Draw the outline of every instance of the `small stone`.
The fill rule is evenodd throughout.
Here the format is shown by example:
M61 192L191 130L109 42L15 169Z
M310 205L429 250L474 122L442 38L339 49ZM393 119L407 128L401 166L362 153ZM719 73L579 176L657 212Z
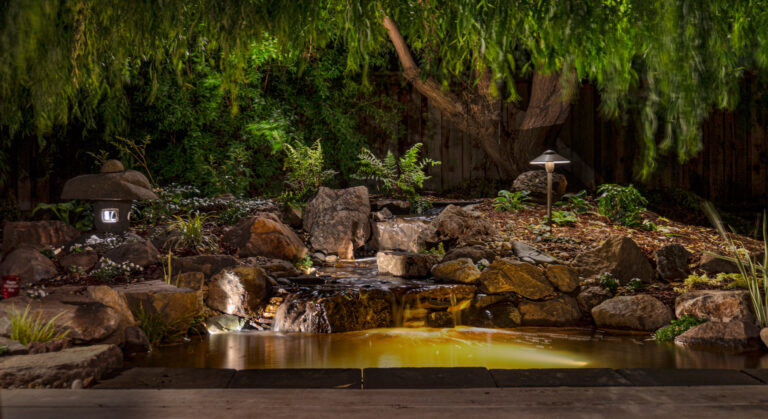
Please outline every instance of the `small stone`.
M338 256L334 255L327 255L325 261L327 263L332 264L336 263L339 259Z
M480 270L475 265L470 258L463 258L441 263L432 267L432 275L438 279L449 282L455 282L471 284L477 282L481 274Z
M522 260L529 263L538 264L551 264L556 262L556 259L549 255L523 242L515 241L512 245L515 255Z
M388 274L399 277L420 278L428 277L433 266L438 263L440 259L437 255L416 253L396 252L378 252L376 257L379 274Z
M765 347L768 347L768 327L761 329L760 333L760 337Z
M379 211L375 212L371 214L374 221L381 222L383 222L391 219L395 217L394 216L391 211L387 208L384 208Z
M71 389L75 390L79 390L84 388L83 381L84 380L77 378L79 379L76 379L72 382Z
M470 258L473 262L477 263L482 260L494 260L496 255L492 250L479 246L468 246L466 247L459 247L452 249L446 253L442 260L444 262L462 258ZM487 266L491 263L488 263L484 266Z

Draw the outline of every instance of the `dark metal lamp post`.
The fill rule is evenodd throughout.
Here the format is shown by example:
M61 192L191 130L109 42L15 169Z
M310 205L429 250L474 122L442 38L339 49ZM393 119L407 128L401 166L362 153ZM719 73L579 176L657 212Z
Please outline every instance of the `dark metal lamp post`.
M534 159L529 163L532 165L543 165L547 174L547 224L551 226L552 186L552 180L554 169L557 164L567 164L571 162L553 150L549 149Z

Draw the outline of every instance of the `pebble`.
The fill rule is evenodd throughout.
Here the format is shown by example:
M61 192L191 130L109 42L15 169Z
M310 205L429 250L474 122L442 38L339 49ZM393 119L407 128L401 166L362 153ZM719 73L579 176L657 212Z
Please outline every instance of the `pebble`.
M84 388L83 383L84 382L80 379L75 379L72 383L71 387L73 390L77 390L82 389Z

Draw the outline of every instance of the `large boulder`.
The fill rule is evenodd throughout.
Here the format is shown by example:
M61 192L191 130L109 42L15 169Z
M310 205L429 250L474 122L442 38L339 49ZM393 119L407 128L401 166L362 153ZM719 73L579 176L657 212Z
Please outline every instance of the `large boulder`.
M21 279L21 285L24 286L36 283L42 280L55 277L58 273L56 266L51 260L39 252L37 249L29 247L22 247L14 250L9 254L5 258L0 265L0 276L5 275L18 275Z
M131 311L136 316L137 320L148 319L160 320L168 327L174 330L187 330L202 310L200 303L200 292L186 288L179 288L160 280L152 280L114 287L117 292L124 296Z
M410 252L418 252L424 248L424 243L421 237L421 233L429 227L430 222L420 218L393 218L388 220L372 223L372 247L377 250L394 250Z
M497 259L483 271L479 279L481 292L492 294L496 294L508 292L513 292L525 298L532 299L540 299L554 294L554 289L545 276L536 266L523 262L515 262L505 259Z
M172 271L175 275L177 273L196 272L201 272L208 278L224 269L233 267L238 265L237 259L229 255L199 255L195 256L172 258Z
M592 308L591 313L596 325L601 328L614 329L625 329L641 331L653 331L668 324L673 318L671 310L659 300L649 295L642 294L631 296L622 296L611 298Z
M694 327L688 330L675 338L675 343L684 346L696 349L705 349L739 353L759 350L762 346L760 336L760 329L752 322L735 321L725 322L718 322L710 321Z
M570 265L577 269L580 275L586 278L595 276L605 272L612 274L623 285L627 283L634 278L638 278L645 283L649 283L655 278L656 274L650 263L642 251L631 238L620 236L612 236L595 249L577 255Z
M564 265L548 265L545 271L547 279L560 291L567 293L574 291L578 287L579 283L578 275L571 267Z
M431 226L422 232L422 240L428 243L448 242L448 243L476 241L486 238L495 234L496 230L491 221L479 213L468 211L460 207L453 205L448 205L432 222Z
M77 343L86 343L103 342L115 335L108 343L122 344L122 339L120 327L123 319L117 310L84 295L80 295L76 287L63 287L42 298L34 299L24 296L20 296L0 301L0 317L9 318L14 312L22 313L29 307L28 316L35 320L38 316L44 322L53 321L57 333L67 333L66 337ZM11 330L1 330L0 334L8 334Z
M599 286L591 286L584 289L578 294L577 299L580 310L584 313L588 313L591 315L592 308L613 297L613 294L606 288Z
M659 275L663 280L670 281L678 280L686 278L690 272L688 264L688 258L692 255L681 244L671 244L658 249L655 253L656 264Z
M345 259L350 259L354 257L354 250L365 245L370 235L370 227L369 216L371 209L367 187L360 186L358 187L336 190L324 187L320 187L317 194L307 205L304 211L303 229L309 233L311 246L316 250L329 254L334 254Z
M428 277L433 266L437 264L440 260L439 256L430 254L399 252L378 252L376 258L379 274L387 274L400 277L417 278Z
M553 299L539 302L533 301L524 301L520 303L519 308L522 318L522 326L565 326L577 324L580 320L582 315L579 309L577 301L573 297L561 295Z
M160 262L160 253L150 241L146 240L140 241L130 241L106 252L103 256L117 263L132 263L143 268Z
M491 250L485 247L477 245L471 246L457 247L450 250L446 253L442 260L444 262L462 258L469 258L475 263L476 263L484 259L488 261L492 261L496 258L496 254Z
M123 353L116 345L95 345L93 346L75 347L56 352L31 355L19 355L0 358L0 387L5 389L12 388L45 388L49 386L56 388L70 388L75 380L89 382L100 379L107 374L123 366Z
M239 267L229 270L224 270L210 278L208 289L208 294L205 301L208 306L223 313L237 315L243 317L255 317L258 313L259 309L265 306L270 293L271 287L267 274L260 267Z
M686 315L699 319L715 322L745 321L753 323L755 318L751 310L751 302L747 291L737 290L728 291L712 290L700 290L685 293L678 296L675 302L675 315L679 318Z
M268 213L242 219L235 225L224 232L223 241L226 246L236 249L238 256L242 258L256 256L289 260L295 262L307 255L308 250L296 234L287 226L280 221L277 216Z
M80 236L79 232L73 227L61 221L56 220L54 221L31 221L5 222L3 229L2 252L7 253L16 248L24 246L39 248L59 247L65 245Z
M106 343L121 344L126 336L125 330L129 328L134 327L137 323L129 307L125 296L109 286L103 285L87 287L87 295L92 299L112 309L118 315L118 321L116 330L108 338L101 341L101 343Z
M476 283L481 275L481 271L477 267L468 257L440 263L432 268L432 275L437 279L448 282L455 282L471 284Z
M534 170L521 173L514 181L512 187L514 191L530 191L529 197L532 201L537 203L546 204L547 200L547 178L546 171L542 170ZM552 184L552 202L559 200L566 191L567 185L567 181L564 175L557 173L553 173Z
M706 273L715 275L719 273L739 273L738 265L735 262L721 258L711 254L706 253L701 256L700 261L697 267Z
M321 295L311 292L289 296L278 308L273 325L273 330L280 332L324 333L337 333L375 328L392 327L394 320L392 306L394 298L391 292L379 289L350 289L344 292L335 292L329 295Z
M95 266L99 259L98 253L93 250L85 250L80 252L72 253L62 257L59 261L59 265L67 270L80 269L84 271L88 271Z

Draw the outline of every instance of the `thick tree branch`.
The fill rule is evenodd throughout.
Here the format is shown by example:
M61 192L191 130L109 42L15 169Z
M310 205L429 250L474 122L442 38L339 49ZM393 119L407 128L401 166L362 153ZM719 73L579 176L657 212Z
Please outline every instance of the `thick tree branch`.
M383 25L387 29L388 35L396 50L399 59L403 68L403 75L422 95L426 96L431 103L454 119L465 114L462 104L455 96L448 92L445 92L437 82L431 78L422 79L419 68L416 63L403 37L394 21L385 15L383 21Z

